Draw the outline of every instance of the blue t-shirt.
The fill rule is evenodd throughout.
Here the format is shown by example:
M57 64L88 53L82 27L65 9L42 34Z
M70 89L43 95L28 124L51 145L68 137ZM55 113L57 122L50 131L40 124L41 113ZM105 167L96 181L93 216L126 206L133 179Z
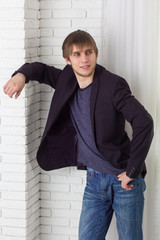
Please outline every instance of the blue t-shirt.
M122 172L122 169L118 169L116 168L110 163L104 159L104 158L98 150L96 146L94 138L91 124L90 113L90 103L91 83L89 86L83 89L78 88L78 89L70 100L70 106L71 116L72 120L77 132L78 138L78 162L99 172L117 175L118 174Z

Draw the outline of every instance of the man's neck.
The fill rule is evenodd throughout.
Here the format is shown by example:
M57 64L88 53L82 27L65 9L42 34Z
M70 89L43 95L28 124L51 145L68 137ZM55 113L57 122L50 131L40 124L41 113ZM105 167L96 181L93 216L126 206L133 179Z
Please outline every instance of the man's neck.
M93 77L92 79L88 79L84 81L80 81L77 79L79 87L82 89L85 88L91 84L93 80Z
M93 81L94 71L93 74L87 77L85 77L78 75L75 71L75 73L77 80L78 84L81 89L85 88L90 85Z

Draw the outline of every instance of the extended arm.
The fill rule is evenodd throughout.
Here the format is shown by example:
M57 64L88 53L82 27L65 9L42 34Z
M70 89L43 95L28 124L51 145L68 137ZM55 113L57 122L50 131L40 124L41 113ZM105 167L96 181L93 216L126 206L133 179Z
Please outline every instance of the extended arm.
M5 84L4 89L5 94L6 94L10 97L11 97L15 94L16 94L15 97L16 99L20 94L25 84L26 83L27 83L31 80L35 80L39 82L39 83L43 83L49 85L54 88L56 88L56 85L58 77L61 72L61 70L51 66L49 66L45 64L37 62L34 63L26 63L20 67L17 71L14 72L11 79Z

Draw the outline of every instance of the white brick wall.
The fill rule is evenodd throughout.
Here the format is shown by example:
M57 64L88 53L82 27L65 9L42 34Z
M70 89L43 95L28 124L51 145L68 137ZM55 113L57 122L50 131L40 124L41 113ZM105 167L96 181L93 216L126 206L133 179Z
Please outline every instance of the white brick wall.
M86 30L93 35L97 43L99 50L99 62L101 62L101 8L102 0L11 0L1 0L0 9L0 73L1 77L0 86L0 172L0 239L7 240L77 240L78 228L78 224L85 181L85 171L76 171L76 168L67 168L50 172L45 172L39 169L35 158L38 145L40 141L40 136L44 128L50 102L53 92L51 88L47 86L37 84L36 82L28 84L18 100L10 99L3 94L2 87L9 78L13 71L25 62L41 61L60 68L64 67L65 63L62 57L61 46L64 39L71 31L78 29Z
M40 43L39 36L39 4L38 0L29 1L25 0L1 0L0 9L0 73L1 77L0 86L0 146L0 218L0 239L5 240L23 240L27 239L32 240L36 240L40 239L40 204L39 199L40 195L39 191L40 171L35 158L36 152L40 139L40 87L35 84L31 84L24 89L19 99L20 100L10 99L3 94L2 87L9 78L13 71L26 61L32 61L39 60L39 47Z

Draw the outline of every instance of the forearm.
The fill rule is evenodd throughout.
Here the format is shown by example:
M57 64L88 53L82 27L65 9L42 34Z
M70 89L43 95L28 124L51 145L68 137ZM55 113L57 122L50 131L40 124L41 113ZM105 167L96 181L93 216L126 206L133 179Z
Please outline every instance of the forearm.
M25 77L26 79L26 83L27 83L31 80L35 80L39 82L39 83L43 83L49 85L54 88L56 88L56 82L61 71L60 69L57 69L53 67L47 65L39 62L36 62L32 63L26 63L20 67L17 71L14 72L12 76L14 76L18 73L22 73Z
M146 114L138 117L138 115L132 124L133 132L133 138L132 138L130 151L127 168L126 171L128 177L133 178L137 177L141 172L141 168L144 166L144 162L148 153L153 137L153 121L151 116L147 113Z

